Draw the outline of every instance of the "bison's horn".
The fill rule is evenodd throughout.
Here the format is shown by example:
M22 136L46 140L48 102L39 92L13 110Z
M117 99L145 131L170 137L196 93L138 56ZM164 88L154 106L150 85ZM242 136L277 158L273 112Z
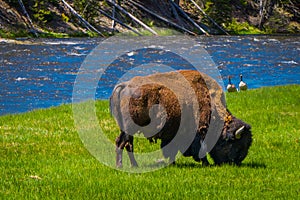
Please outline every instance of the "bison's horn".
M236 139L240 139L241 137L241 135L245 127L246 126L243 126L239 128L235 133L235 137Z

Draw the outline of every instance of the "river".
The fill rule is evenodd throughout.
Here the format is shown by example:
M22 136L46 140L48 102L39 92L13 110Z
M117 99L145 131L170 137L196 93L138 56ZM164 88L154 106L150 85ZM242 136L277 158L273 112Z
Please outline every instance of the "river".
M71 39L41 39L31 40L32 44L14 44L4 41L0 42L0 115L10 114L24 112L39 108L46 108L72 102L72 97L73 87L79 68L86 57L97 45L101 44L102 39L73 38ZM294 84L300 84L300 36L215 36L211 37L198 37L197 41L209 54L218 67L220 73L224 80L226 86L228 75L232 76L235 84L239 83L239 74L243 74L244 80L248 85L250 89L261 88L259 87ZM112 86L97 89L96 99L105 99L109 98ZM122 67L117 67L115 74L122 73ZM155 40L163 40L163 37L156 37Z

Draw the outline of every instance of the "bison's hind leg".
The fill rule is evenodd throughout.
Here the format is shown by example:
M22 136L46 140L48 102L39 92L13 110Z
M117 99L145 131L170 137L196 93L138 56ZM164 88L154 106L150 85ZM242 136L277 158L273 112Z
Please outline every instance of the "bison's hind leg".
M130 161L132 167L137 167L138 165L135 159L133 151L133 136L129 135L128 136L129 142L125 145Z
M124 146L125 146L124 143L125 132L121 131L120 135L117 137L115 141L116 145L116 166L118 167L122 167L122 157Z
M133 150L133 136L127 134L123 131L122 130L120 134L116 139L116 166L118 167L122 167L122 156L124 147L125 147L128 153L130 159L131 165L132 166L134 167L137 166L137 163L134 157Z
M171 164L175 164L175 159L178 152L178 149L173 147L171 146L173 145L167 145L171 142L168 140L166 140L162 139L161 143L161 147L163 155L165 158L169 159L169 163Z

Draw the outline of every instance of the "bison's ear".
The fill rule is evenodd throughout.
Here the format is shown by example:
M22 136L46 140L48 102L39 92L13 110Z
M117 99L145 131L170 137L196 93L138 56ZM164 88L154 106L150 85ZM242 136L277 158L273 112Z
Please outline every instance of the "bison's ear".
M241 137L241 135L244 130L245 126L240 127L237 131L236 129L235 135L235 138L238 139L242 138Z

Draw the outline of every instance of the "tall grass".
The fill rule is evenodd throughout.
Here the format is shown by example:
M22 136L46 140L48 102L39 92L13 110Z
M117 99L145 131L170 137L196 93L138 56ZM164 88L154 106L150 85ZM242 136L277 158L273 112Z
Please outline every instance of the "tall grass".
M279 87L264 88L226 95L228 106L232 113L252 125L254 140L247 157L240 167L229 165L206 167L194 162L192 158L180 158L175 166L171 166L150 173L138 174L127 173L109 168L97 161L84 147L75 129L71 105L67 105L15 115L0 116L0 199L171 199L295 199L299 198L300 188L300 174L299 169L300 157L300 85ZM101 117L101 126L112 141L118 134L118 129L114 121L110 116L107 101L97 101L96 105L97 115ZM139 147L143 152L143 147L148 145L148 141L140 141Z

